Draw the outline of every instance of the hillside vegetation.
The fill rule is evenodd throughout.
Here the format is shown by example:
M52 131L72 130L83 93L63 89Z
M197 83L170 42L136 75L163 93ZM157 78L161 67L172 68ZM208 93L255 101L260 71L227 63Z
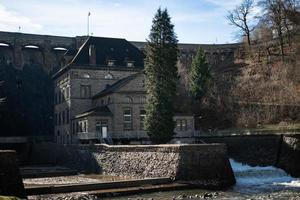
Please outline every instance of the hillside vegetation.
M201 109L200 114L200 126L206 128L225 128L234 127L255 128L260 127L266 124L285 124L298 123L300 120L300 44L299 35L295 35L292 45L285 43L284 48L285 55L283 61L276 45L273 40L265 43L257 43L249 49L246 45L236 53L234 64L230 66L224 66L223 70L219 71L213 70L213 77L210 81L207 93L200 105Z

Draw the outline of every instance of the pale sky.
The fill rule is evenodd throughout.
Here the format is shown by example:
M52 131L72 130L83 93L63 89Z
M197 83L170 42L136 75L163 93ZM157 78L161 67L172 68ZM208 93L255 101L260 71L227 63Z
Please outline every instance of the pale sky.
M180 43L226 43L235 42L234 31L235 29L229 25L225 18L229 9L233 9L242 0L139 0L0 0L0 31L4 31L19 32L19 25L23 33L69 36L79 36L87 34L87 16L90 11L90 32L95 36L124 38L131 41L145 41L149 34L154 14L159 7L167 8L172 19Z

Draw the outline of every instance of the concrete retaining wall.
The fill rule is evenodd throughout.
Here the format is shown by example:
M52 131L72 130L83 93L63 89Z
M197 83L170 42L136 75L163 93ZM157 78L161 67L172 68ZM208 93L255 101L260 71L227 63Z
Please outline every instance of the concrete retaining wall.
M209 187L220 188L229 186L235 183L235 179L227 155L227 150L225 144L183 145L127 145L129 146L121 145L110 146L106 145L61 145L45 143L43 144L36 144L33 149L32 154L33 161L38 162L50 161L59 165L63 165L87 172L96 172L105 174L123 176L133 178L170 177L176 180L193 182L202 187Z

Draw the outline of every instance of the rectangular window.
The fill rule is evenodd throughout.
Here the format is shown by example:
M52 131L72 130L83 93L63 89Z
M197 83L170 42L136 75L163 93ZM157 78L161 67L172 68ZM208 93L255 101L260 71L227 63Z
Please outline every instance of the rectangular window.
M83 132L86 132L84 133L88 132L88 123L89 122L85 121L83 123Z
M132 61L128 61L127 63L127 67L131 67L129 68L134 67L134 63Z
M86 120L82 121L80 121L79 124L79 130L80 128L79 132L83 132L84 133L88 132L88 121Z
M68 125L70 117L69 116L69 108L67 108L66 111L66 122Z
M58 103L57 101L58 104L61 103L61 91L58 91Z
M65 115L65 111L63 111L62 114L62 124L65 124L65 118L66 120Z
M98 133L102 133L102 131L101 122L96 122L96 132Z
M64 100L68 99L67 94L67 88L64 88L63 91L64 95L62 96L64 96Z
M102 134L105 127L106 132L108 129L108 123L105 119L104 121L97 121L96 124L96 131L97 133L101 133Z
M132 109L130 108L125 108L123 111L124 122L123 127L124 125L124 130L132 130Z
M184 119L182 121L182 131L187 131L187 121L188 120Z
M181 130L181 120L178 120L177 118L176 123L176 130L179 131Z
M108 66L114 66L115 62L114 64L114 60L108 60Z
M66 89L66 99L69 99L70 97L70 87L69 85Z
M146 115L146 111L143 109L141 109L140 112L140 130L144 130L144 122Z
M59 113L58 116L58 125L61 125L61 113Z
M57 114L55 112L54 117L54 125L57 125Z
M91 96L91 86L89 85L81 85L80 88L80 92L81 98L90 98Z
M65 90L66 89L62 88L62 93L61 91L62 97L62 102L66 101L65 100Z
M83 123L81 122L79 122L79 131L80 133L83 132Z
M177 120L176 121L176 129L179 131L187 131L187 120L185 119L179 119Z

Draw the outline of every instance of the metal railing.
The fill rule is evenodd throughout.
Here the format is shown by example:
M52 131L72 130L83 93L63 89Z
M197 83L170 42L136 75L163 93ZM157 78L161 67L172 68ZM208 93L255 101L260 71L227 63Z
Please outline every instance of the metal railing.
M149 137L146 133L145 131L125 131L123 132L115 132L110 136L114 139L138 139L149 138Z
M98 132L80 132L82 133L77 133L77 136L79 140L89 140L100 139L102 138L102 134Z

